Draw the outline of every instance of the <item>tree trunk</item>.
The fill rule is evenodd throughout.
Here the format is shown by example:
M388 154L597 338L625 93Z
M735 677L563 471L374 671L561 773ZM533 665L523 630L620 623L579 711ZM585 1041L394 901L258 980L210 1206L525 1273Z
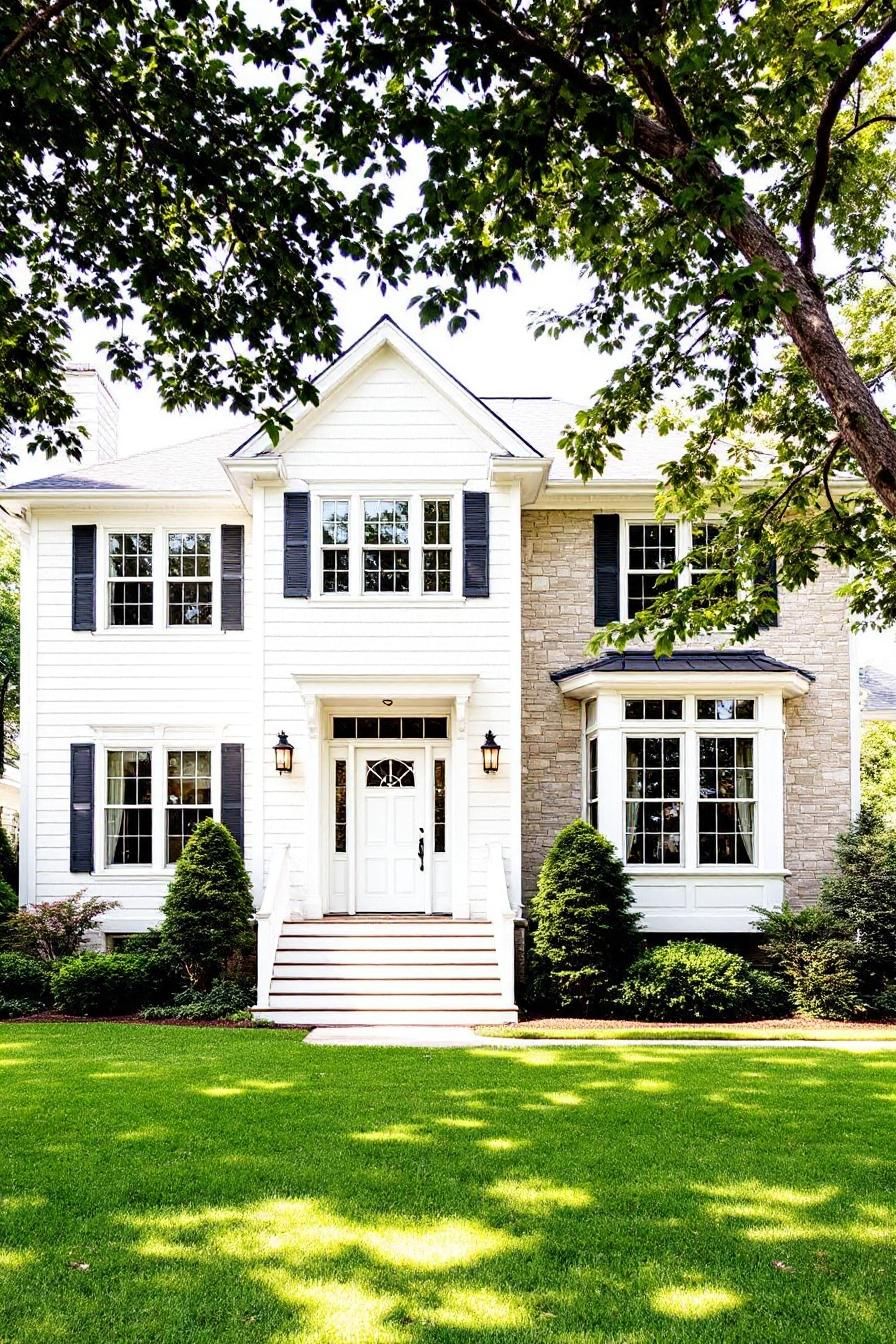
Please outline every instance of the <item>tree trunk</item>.
M798 350L807 369L827 403L846 444L866 478L890 514L896 516L896 432L884 416L839 339L825 303L816 285L785 251L760 215L749 206L743 218L724 231L749 261L764 260L781 276L783 285L797 299L791 311L779 310L781 325Z
M2 683L0 683L0 776L4 775L6 760L5 721L5 704L11 680L11 673L7 672L3 677Z

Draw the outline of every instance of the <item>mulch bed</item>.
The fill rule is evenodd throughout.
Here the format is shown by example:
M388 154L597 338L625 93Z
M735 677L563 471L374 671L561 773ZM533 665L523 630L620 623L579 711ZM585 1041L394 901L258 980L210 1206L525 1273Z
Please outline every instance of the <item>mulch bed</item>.
M0 1021L0 1027L4 1021L16 1024L29 1023L74 1023L101 1022L149 1027L162 1025L169 1026L203 1028L212 1027L219 1028L261 1030L249 1021L234 1021L227 1019L197 1020L188 1020L174 1017L148 1020L136 1015L122 1016L110 1016L82 1017L51 1012L43 1012L22 1017ZM278 1023L263 1029L274 1030L295 1030L308 1031L308 1027Z
M704 1025L709 1028L764 1030L823 1030L853 1032L857 1029L894 1029L894 1019L875 1020L862 1018L852 1021L837 1021L826 1019L799 1016L784 1018L700 1023L692 1021L687 1022L667 1021L656 1023L630 1019L536 1018L520 1019L519 1026L529 1028L567 1030L571 1031L584 1029L603 1030L649 1030L655 1027L659 1033L667 1029L693 1029Z

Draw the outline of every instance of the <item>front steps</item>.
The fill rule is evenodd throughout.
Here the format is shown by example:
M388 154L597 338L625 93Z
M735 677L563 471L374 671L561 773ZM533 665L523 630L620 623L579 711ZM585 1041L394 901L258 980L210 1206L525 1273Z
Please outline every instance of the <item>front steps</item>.
M314 1026L422 1026L459 1027L516 1022L517 1011L502 992L494 927L487 921L461 921L439 917L404 918L354 916L283 922L275 956L268 1005L255 1008L255 1015L284 1024Z

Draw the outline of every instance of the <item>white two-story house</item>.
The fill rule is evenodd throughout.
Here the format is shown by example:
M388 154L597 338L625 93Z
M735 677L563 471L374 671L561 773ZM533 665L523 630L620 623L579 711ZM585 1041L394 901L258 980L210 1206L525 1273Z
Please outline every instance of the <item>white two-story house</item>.
M858 700L845 611L833 572L802 594L783 596L779 623L749 650L716 644L659 661L643 650L591 658L583 652L594 627L648 602L658 578L691 543L687 526L653 519L658 466L669 443L644 441L590 485L575 480L555 444L576 408L547 399L478 399L390 320L384 318L318 378L319 406L302 408L277 447L247 429L78 468L4 490L2 503L23 545L21 896L38 902L83 890L115 900L102 934L115 939L156 924L175 861L199 818L219 817L240 843L255 887L259 926L259 1012L302 1023L489 1022L514 1020L514 928L555 831L578 815L594 821L625 857L648 931L694 935L749 933L755 906L812 898L855 801Z

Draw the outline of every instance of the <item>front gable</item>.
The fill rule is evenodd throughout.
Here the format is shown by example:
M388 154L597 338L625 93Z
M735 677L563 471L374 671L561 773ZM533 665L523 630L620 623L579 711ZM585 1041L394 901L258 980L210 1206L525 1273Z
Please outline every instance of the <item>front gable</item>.
M488 479L491 458L524 458L538 463L541 455L499 416L448 373L390 321L381 322L319 377L320 404L301 408L274 453L255 435L230 459L237 471L252 470L247 463L280 458L285 478L339 482L407 481Z

